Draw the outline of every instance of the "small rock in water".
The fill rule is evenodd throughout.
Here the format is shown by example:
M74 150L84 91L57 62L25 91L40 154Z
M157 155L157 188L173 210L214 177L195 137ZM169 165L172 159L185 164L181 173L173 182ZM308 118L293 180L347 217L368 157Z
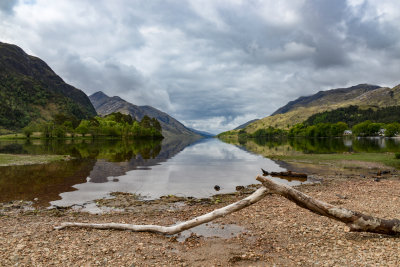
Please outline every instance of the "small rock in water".
M244 190L244 186L236 186L236 191L239 191Z
M217 192L218 191L220 190L220 186L219 185L215 185L214 188Z

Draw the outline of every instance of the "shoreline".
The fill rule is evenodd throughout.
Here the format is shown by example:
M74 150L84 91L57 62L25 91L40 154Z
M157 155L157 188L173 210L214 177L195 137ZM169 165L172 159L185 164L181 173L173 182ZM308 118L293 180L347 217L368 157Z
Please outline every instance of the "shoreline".
M21 154L6 154L0 153L0 167L13 166L21 166L39 164L48 164L53 162L62 161L67 161L72 159L73 158L68 155L43 155Z
M31 210L21 210L21 206L0 214L0 239L4 245L0 252L0 264L43 265L109 265L128 266L135 265L217 266L263 266L267 265L286 266L302 266L325 265L329 266L358 265L396 265L400 260L400 238L368 233L349 233L344 224L311 213L276 195L268 195L261 201L249 207L203 226L200 230L195 230L181 235L167 236L149 233L134 233L126 231L79 229L51 230L54 226L66 221L101 223L110 222L169 225L201 215L243 198L245 194L231 194L212 201L194 201L182 204L182 200L170 196L163 201L143 203L136 202L132 194L116 194L116 199L106 200L104 205L117 208L125 205L130 208L123 211L113 211L99 215L80 212L73 209ZM295 186L301 191L323 201L383 218L400 218L400 196L397 189L400 185L399 171L395 170L389 174L382 176L379 182L374 181L375 169L362 169L366 174L365 178L354 172L345 169L340 173L334 170L327 172L325 167L321 169L308 169L309 173L322 182ZM294 171L310 167L298 165ZM207 233L221 233L211 238Z

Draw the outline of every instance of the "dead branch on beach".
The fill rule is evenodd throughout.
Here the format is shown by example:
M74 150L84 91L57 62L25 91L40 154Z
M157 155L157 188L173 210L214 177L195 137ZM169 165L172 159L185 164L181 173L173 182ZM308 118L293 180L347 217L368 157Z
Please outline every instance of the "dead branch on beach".
M267 176L269 175L273 177L288 177L305 179L309 176L307 174L303 173L294 172L290 171L278 172L271 172L265 171L265 170L261 168L262 172L263 172L263 176Z
M99 224L89 223L67 222L63 223L59 226L53 228L59 230L69 227L77 227L101 229L107 229L128 230L136 232L152 232L170 235L175 234L194 227L214 220L247 207L259 201L266 196L269 192L281 195L301 207L309 210L319 215L328 217L335 220L345 223L351 230L349 231L368 232L392 235L400 235L400 220L396 219L389 220L374 217L340 207L335 206L313 198L287 185L282 184L261 176L257 176L257 180L261 182L263 186L247 197L234 203L182 223L170 226L148 225L139 225L115 223L109 223Z
M69 222L63 223L59 226L53 228L59 230L68 227L82 227L86 228L107 229L129 230L137 232L144 232L142 231L151 232L172 235L194 227L214 220L234 212L240 210L257 202L263 198L268 192L268 191L265 187L261 187L249 196L239 201L219 209L217 209L211 212L179 224L170 226L148 225L135 225L131 224L111 223L100 224L82 223Z
M297 204L299 206L309 210L319 215L328 217L335 220L345 223L350 229L350 231L359 232L368 232L392 235L396 235L400 234L400 220L396 219L383 219L366 215L356 211L352 211L345 208L339 207L333 205L313 198L289 186L275 182L267 178L258 175L256 179L260 182L273 193L278 194Z

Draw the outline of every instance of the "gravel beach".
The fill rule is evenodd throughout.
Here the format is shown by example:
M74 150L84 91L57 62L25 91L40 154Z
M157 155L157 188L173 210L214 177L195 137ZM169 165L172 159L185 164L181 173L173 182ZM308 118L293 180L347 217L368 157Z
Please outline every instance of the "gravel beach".
M376 234L349 232L344 224L314 214L277 195L269 195L254 205L181 235L167 236L150 233L135 233L127 231L82 229L72 228L57 231L52 228L64 221L89 222L110 222L169 225L195 217L243 198L244 194L221 196L208 201L158 201L146 203L139 203L129 194L118 195L115 200L105 201L102 205L110 206L125 210L96 215L69 209L64 210L26 209L24 202L3 203L0 207L0 265L5 266L400 266L400 238ZM323 182L314 184L297 186L297 189L323 201L383 218L400 218L400 180L395 171L381 178L378 183L373 175L362 175L339 173L324 176L320 173L314 173L314 177Z

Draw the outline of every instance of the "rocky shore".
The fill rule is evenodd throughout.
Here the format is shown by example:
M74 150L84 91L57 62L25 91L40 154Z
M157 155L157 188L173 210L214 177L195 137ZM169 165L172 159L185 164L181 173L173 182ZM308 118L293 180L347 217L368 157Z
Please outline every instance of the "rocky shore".
M216 196L208 200L182 199L170 196L160 200L144 202L129 194L116 194L113 200L99 200L98 205L109 207L111 211L100 215L86 213L70 209L41 209L29 208L29 203L16 201L0 204L0 266L217 266L398 266L400 262L400 238L376 234L349 232L346 226L338 222L314 214L281 197L274 195L268 195L261 201L243 210L179 235L170 236L148 233L135 233L126 231L78 229L53 230L54 226L66 221L89 222L110 222L169 225L195 217L243 198L248 192L238 192L234 194ZM400 218L400 178L395 171L378 178L366 169L365 174L345 173L333 173L326 175L320 171L312 176L321 183L302 185L297 188L301 191L326 202L383 218Z

